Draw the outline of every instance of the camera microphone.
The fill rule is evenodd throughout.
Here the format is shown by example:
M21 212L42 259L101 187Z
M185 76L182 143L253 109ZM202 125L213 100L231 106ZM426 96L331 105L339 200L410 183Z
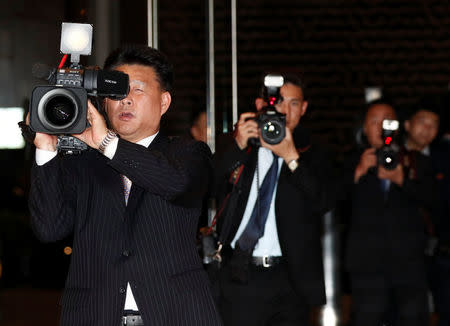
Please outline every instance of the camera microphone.
M48 81L50 81L54 75L56 71L56 69L42 63L35 63L32 67L32 74L34 77Z

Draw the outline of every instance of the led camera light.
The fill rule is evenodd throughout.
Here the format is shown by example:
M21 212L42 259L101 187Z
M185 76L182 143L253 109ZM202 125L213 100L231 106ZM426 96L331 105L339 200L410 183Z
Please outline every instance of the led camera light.
M93 28L91 24L66 23L62 23L61 41L60 50L61 52L66 54L87 55L91 55Z

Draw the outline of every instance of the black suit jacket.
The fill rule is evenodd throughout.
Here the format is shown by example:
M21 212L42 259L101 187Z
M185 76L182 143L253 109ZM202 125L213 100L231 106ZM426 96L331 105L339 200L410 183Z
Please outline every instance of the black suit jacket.
M435 188L433 184L433 174L430 159L417 152L409 153L415 166L415 172L409 168L405 168L404 182L402 186L391 183L386 199L381 188L380 179L378 179L376 169L370 169L368 173L360 178L359 182L352 185L352 212L348 237L346 265L351 273L383 273L398 280L411 278L424 280L424 274L425 224L421 209L431 207L435 196ZM354 162L352 172L347 176L353 180ZM357 153L358 158L352 161L358 162L360 153Z
M202 197L207 186L210 163L210 150L204 143L168 138L159 134L148 148L122 140L118 144L117 150L112 160L91 149L80 156L57 157L42 166L33 165L31 191L29 203L32 219L32 226L37 236L44 241L55 241L73 233L73 253L62 301L61 325L100 325L104 326L119 325L123 313L127 282L130 282L134 296L143 319L146 325L176 326L221 325L195 243L197 220L200 213ZM124 201L121 174L126 175L133 183L127 207Z
M324 165L327 161L312 147L301 154L298 168L292 173L284 162L283 164L278 181L275 203L275 211L278 235L283 256L287 262L291 283L297 294L306 302L311 305L321 305L325 303L325 295L321 247L320 240L320 217L329 207L330 200L326 190L326 180L327 169ZM244 169L237 185L239 194L237 206L231 216L219 216L218 225L219 233L230 225L230 231L225 241L225 245L229 245L233 239L241 222L247 202L256 165L257 148L249 148L245 150L240 150L235 141L231 139L228 151L215 154L215 185L218 203L222 202L224 197L230 190L229 176L231 172L244 163ZM297 147L304 147L305 141L300 133L294 133L295 140Z

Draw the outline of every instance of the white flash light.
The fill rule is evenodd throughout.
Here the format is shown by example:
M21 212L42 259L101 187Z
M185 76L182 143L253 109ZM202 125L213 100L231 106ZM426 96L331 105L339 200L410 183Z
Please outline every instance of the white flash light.
M65 54L71 54L71 62L79 62L79 55L91 55L93 28L91 24L67 23L62 22L61 38L60 51Z
M386 130L393 131L395 131L399 129L399 122L398 120L394 120L384 119L382 123L382 128Z
M382 88L380 87L369 87L365 88L365 97L366 103L368 103L376 100L381 98L383 94Z
M266 75L264 79L264 85L267 87L279 87L283 86L284 82L284 78L282 76L278 75Z

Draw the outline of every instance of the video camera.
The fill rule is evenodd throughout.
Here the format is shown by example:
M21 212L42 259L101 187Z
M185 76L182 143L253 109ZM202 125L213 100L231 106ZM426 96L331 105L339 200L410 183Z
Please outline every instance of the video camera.
M275 105L281 102L282 98L280 94L280 89L284 83L284 78L279 75L265 75L264 81L263 98L268 105L259 111L254 119L258 124L261 131L261 138L267 143L273 145L280 143L285 138L286 134L285 130L286 124L286 119L285 115L280 113L276 110ZM260 146L260 142L258 138L251 138L251 144L255 146Z
M394 170L397 166L399 162L399 155L400 149L399 145L395 141L395 137L399 128L399 121L395 120L383 120L382 125L382 132L383 146L377 150L377 161L379 166L383 166L387 170Z
M37 77L46 79L50 85L38 86L33 89L30 104L30 127L35 132L58 135L58 150L68 153L81 151L87 148L86 144L68 135L82 133L88 125L87 118L87 104L88 96L99 97L107 97L114 100L120 100L126 97L129 91L129 79L128 75L118 71L107 71L96 68L85 68L79 64L80 55L91 55L92 40L92 24L82 24L62 23L61 44L60 52L71 55L71 63L69 67L63 67L65 58L58 68L49 69L44 65L38 64L33 67L33 74Z

